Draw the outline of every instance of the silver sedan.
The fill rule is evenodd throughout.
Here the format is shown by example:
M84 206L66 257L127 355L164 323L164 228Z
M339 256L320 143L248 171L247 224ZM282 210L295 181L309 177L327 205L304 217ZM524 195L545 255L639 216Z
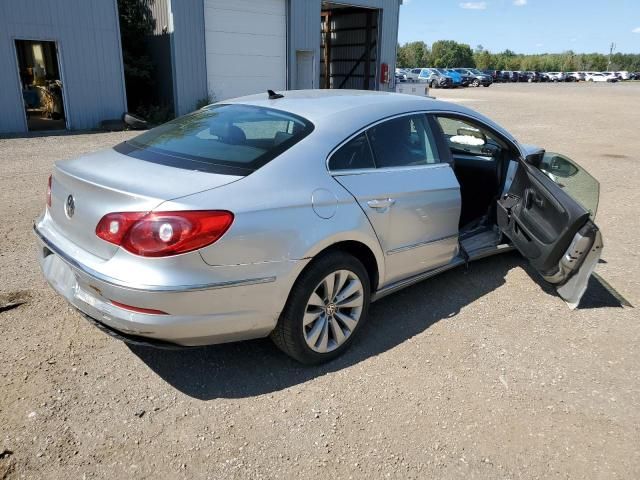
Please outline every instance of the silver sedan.
M576 163L563 156L518 143L514 137L492 121L465 107L430 99L381 92L310 90L254 95L209 106L144 133L111 149L57 163L49 180L46 210L34 225L42 271L53 288L103 331L126 341L162 346L193 346L270 336L283 351L303 363L318 363L332 359L347 349L363 326L371 302L407 286L474 260L517 248L572 307L577 306L602 250L601 234L593 222L598 202L598 183Z

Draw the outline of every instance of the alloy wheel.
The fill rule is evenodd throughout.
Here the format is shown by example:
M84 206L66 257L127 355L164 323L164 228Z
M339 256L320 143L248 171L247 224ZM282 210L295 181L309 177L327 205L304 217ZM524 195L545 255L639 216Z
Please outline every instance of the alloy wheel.
M338 270L328 275L316 286L307 303L303 319L303 334L308 347L319 353L328 353L336 349L345 342L354 331L360 319L362 313L364 300L364 288L358 276L349 270Z

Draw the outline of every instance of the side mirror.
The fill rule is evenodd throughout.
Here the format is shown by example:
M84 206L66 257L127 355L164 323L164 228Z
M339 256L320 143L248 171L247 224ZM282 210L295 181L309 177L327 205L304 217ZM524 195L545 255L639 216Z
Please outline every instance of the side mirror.
M545 155L545 151L544 149L540 149L538 150L530 153L525 157L525 161L529 164L537 168L540 168L542 162Z
M559 178L566 178L574 176L579 172L579 168L568 158L558 154L546 154L544 157L540 165L540 169Z

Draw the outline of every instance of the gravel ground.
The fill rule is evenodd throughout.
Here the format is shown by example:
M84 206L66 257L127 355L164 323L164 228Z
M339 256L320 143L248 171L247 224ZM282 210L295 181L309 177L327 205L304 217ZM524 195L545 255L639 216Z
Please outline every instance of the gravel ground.
M264 340L179 352L164 352L126 346L90 326L47 287L37 269L31 225L43 206L46 180L53 161L112 145L131 136L130 132L0 140L0 219L0 302L25 301L23 305L0 313L0 478L378 478L533 478L640 479L640 317L634 308L626 307L598 281L592 281L582 306L573 312L543 284L517 254L487 259L424 282L374 304L369 322L352 351L329 365L311 368L296 365ZM524 85L433 92L439 97L460 101L496 119L526 143L540 144L578 160L602 183L598 221L606 242L599 274L633 305L640 303L639 221L640 85Z

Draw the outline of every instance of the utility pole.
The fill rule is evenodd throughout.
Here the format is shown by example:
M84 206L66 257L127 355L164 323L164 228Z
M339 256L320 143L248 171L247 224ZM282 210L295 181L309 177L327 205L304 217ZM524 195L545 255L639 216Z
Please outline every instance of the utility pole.
M616 44L612 42L610 46L610 51L608 59L607 70L608 71L610 71L612 60L611 62L611 58L616 47Z

